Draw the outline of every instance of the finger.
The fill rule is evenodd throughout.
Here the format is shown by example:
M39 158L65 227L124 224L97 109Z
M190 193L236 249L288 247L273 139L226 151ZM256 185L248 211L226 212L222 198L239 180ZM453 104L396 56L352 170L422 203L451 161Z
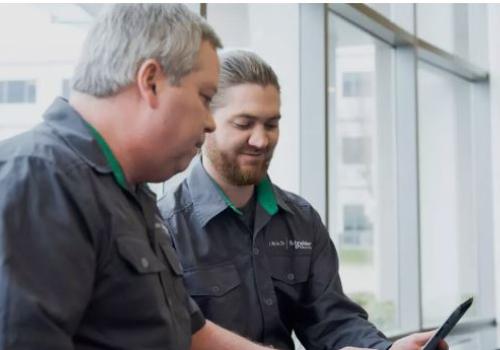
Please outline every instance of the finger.
M419 345L423 345L434 335L436 331L434 330L431 331L418 333L416 333L412 335L413 339L413 341Z
M438 349L441 350L447 350L449 349L448 345L445 340L440 340L440 342L438 344Z

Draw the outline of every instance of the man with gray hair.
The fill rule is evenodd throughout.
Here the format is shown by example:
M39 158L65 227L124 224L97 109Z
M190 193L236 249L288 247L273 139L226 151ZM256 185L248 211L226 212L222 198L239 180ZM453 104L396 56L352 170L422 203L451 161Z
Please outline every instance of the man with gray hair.
M197 159L190 173L184 181L160 200L159 205L166 224L170 228L184 271L184 277L187 288L208 319L251 339L283 349L294 349L291 331L295 332L307 350L331 350L354 346L373 349L418 350L430 338L432 332L414 334L392 343L368 321L366 312L344 294L338 272L338 256L333 243L317 212L305 199L281 189L270 181L267 171L279 136L280 106L280 85L272 68L259 57L251 52L237 50L224 53L221 57L221 70L219 78L219 89L211 105L217 127L214 133L207 135L207 140L202 149L202 157ZM443 341L440 349L447 349Z
M185 168L203 142L205 133L215 130L209 104L217 89L219 67L216 49L221 46L219 39L205 21L181 5L155 4L113 5L96 21L87 38L74 77L74 92L69 101L59 98L47 110L42 123L25 133L0 143L0 348L5 350L122 349L178 350L195 349L264 349L207 321L184 289L181 268L168 233L162 224L154 195L145 183L163 181Z

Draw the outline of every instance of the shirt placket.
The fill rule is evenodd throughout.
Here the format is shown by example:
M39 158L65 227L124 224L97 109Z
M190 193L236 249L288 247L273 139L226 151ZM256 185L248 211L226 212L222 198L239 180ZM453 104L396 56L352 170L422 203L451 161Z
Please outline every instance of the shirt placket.
M264 243L265 231L267 228L267 222L258 225L259 221L265 218L260 217L258 208L255 217L255 229L259 229L259 231L254 231L252 242L252 262L257 290L257 292L260 303L264 325L262 329L273 329L277 319L279 319L279 314L277 297L274 288L269 270L267 259L264 253L265 251ZM270 218L266 218L266 222L270 220ZM267 334L263 334L264 339Z
M182 332L178 323L174 321L178 315L178 308L183 307L179 301L175 302L171 299L177 297L174 289L173 276L170 270L170 265L163 253L162 255L159 238L161 234L165 235L169 238L168 232L159 218L156 212L156 207L151 201L147 200L147 196L143 192L142 196L144 199L140 200L142 210L147 229L147 231L151 246L157 258L161 260L168 268L158 274L159 280L170 319L170 323L172 327L172 334L180 335L176 339L176 348L181 349L180 341Z

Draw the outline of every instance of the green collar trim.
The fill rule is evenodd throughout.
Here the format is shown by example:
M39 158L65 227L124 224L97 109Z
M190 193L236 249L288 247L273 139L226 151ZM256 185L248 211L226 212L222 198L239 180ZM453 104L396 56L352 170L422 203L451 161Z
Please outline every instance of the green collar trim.
M115 180L122 189L127 190L127 184L125 176L123 171L118 161L114 155L111 149L102 136L93 126L86 122L87 125L92 133L105 157L107 162L111 169Z
M278 212L278 207L275 195L273 189L272 184L267 176L256 186L257 192L257 201L262 208L271 216L272 216ZM219 185L212 179L216 187L223 198L225 202L235 213L239 215L243 215L242 211L237 208L232 202Z
M278 212L278 207L275 195L273 189L272 185L267 175L257 186L257 195L258 201L261 206L268 214L272 216Z

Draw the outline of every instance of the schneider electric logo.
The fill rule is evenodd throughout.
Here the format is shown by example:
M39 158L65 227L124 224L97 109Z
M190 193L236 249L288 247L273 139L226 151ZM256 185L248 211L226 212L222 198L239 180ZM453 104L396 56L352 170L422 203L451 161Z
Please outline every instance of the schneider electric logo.
M286 249L304 250L308 250L312 249L312 243L308 241L300 240L280 240L276 241L269 241L269 246L272 247L283 247Z

